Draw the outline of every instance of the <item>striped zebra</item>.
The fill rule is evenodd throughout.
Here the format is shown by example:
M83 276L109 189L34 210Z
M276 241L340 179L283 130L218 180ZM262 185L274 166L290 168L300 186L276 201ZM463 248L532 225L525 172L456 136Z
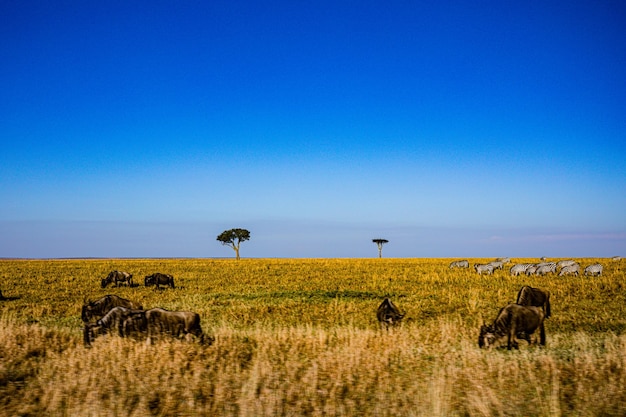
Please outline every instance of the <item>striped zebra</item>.
M557 268L561 268L572 265L576 264L576 261L572 260L562 260L557 263Z
M513 276L518 276L521 274L525 274L527 269L535 264L515 264L514 266L510 268L510 274Z
M556 273L556 264L554 263L545 263L547 264L538 265L535 272L536 275L542 275L542 276L548 273Z
M538 268L537 264L532 264L526 269L525 273L527 276L534 275L536 271Z
M505 257L503 258L498 258L495 260L502 262L503 264L507 264L511 262L511 261L510 257Z
M450 263L449 267L450 269L457 268L469 268L469 264L468 260L460 260L458 261L454 261Z
M495 260L487 264L492 266L493 270L499 269L502 270L504 265L502 261Z
M585 276L589 275L594 276L600 276L602 275L603 267L601 264L597 263L598 264L593 264L586 267L584 271Z
M559 276L570 275L574 275L578 276L580 272L580 265L577 263L573 263L575 264L565 266L560 270L559 275Z
M623 258L620 256L615 256L611 258L613 261L619 261Z
M474 267L475 271L480 275L484 272L488 275L489 275L493 274L493 267L489 264L475 264Z

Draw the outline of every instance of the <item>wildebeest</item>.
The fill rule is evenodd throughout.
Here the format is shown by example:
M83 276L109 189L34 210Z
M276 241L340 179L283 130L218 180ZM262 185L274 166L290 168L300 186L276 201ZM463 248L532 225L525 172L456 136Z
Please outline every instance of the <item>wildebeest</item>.
M468 260L457 260L459 261L454 261L450 263L449 267L450 269L457 268L469 268L469 264Z
M559 276L562 276L572 274L578 276L580 272L580 266L577 262L573 264L562 267L559 273Z
M114 270L110 272L106 278L102 279L101 284L101 288L107 288L105 287L110 284L114 284L117 288L121 283L125 283L128 287L132 286L132 274L127 272Z
M528 286L523 286L519 291L517 297L516 304L527 306L531 306L540 307L543 309L545 318L549 318L551 315L550 294L548 291Z
M488 274L490 276L493 272L493 266L489 264L475 264L474 267L475 271L481 276L483 272Z
M496 319L492 325L483 325L481 326L478 344L480 348L487 347L494 347L501 344L504 338L506 338L507 344L507 349L511 350L512 347L519 348L517 341L518 337L525 339L531 345L531 336L538 328L540 329L539 344L545 346L546 338L544 324L544 313L540 308L532 306L524 306L517 304L509 304L501 309Z
M147 287L155 284L155 289L160 289L160 285L167 286L171 288L175 288L174 283L174 279L172 275L159 273L155 273L145 277L145 286Z
M146 331L145 320L145 311L118 306L113 308L105 315L94 323L85 323L83 333L85 346L90 346L91 342L98 336L105 334L116 334L122 337L126 337L131 336L133 332L141 333ZM138 320L138 323L144 323L131 326L127 323L127 319Z
M113 308L118 306L139 310L143 309L142 305L127 299L114 295L109 294L96 301L89 301L82 306L81 317L83 322L87 323L93 318L100 318L104 316Z
M147 330L149 341L156 336L164 334L176 338L190 334L200 338L203 342L204 336L200 324L200 317L197 313L188 311L170 311L160 308L154 308L145 311Z
M385 298L379 306L377 310L377 318L380 323L382 329L386 329L390 326L393 326L399 323L403 318L406 314L401 314L399 310L395 305L389 298Z
M598 264L593 264L586 267L584 271L584 275L599 276L601 276L603 271L603 267L601 264L597 263Z

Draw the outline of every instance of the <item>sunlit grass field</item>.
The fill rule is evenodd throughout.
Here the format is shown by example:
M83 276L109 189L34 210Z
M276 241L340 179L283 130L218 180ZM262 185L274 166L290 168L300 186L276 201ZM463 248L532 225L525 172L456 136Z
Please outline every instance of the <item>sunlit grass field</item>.
M183 259L105 260L0 260L0 289L6 299L0 302L0 415L102 416L195 415L258 416L294 415L405 416L626 416L626 315L625 262L606 259L575 259L584 267L597 261L605 265L602 277L510 276L507 269L479 277L473 270L448 269L451 259ZM82 343L80 309L84 301L112 293L142 303L145 308L158 307L199 312L204 331L216 339L212 345L176 340L153 343L102 336L87 350ZM493 321L500 308L513 301L523 284L550 290L553 316L546 321L547 347L521 345L519 351L481 350L476 346L480 324ZM406 314L405 324L390 331L381 331L375 318L376 307L387 296ZM100 289L100 280L115 268L132 273L137 286ZM143 285L144 277L157 271L174 275L176 288L159 291ZM515 262L539 262L535 259L511 259ZM470 259L471 265L493 259Z

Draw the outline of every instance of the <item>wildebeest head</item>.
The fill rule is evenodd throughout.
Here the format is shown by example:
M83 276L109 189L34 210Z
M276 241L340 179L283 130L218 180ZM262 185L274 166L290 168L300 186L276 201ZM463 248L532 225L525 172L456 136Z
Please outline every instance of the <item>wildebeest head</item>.
M497 338L495 334L495 330L493 325L489 325L483 324L480 329L480 332L478 342L478 346L481 348L490 346L494 344Z
M389 298L385 298L379 306L377 310L377 318L380 323L382 327L386 327L390 326L395 325L401 321L406 314L401 314L399 310L395 305Z

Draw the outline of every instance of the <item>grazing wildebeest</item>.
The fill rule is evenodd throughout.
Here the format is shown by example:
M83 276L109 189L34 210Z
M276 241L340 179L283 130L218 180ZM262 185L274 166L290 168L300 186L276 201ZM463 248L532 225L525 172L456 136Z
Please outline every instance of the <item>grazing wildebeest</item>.
M468 260L460 260L458 261L454 261L450 263L449 267L450 269L457 268L469 268L469 264Z
M176 338L190 334L200 338L201 341L204 341L204 335L200 325L200 317L197 313L188 311L170 311L160 308L154 308L145 311L146 324L147 326L148 340L151 341L155 336L166 335Z
M550 294L548 291L535 288L528 286L523 286L519 291L517 297L516 304L527 306L531 306L540 307L543 309L545 318L549 318L551 315Z
M490 275L493 273L493 266L489 264L475 264L474 267L475 271L480 275L484 272Z
M105 334L117 334L121 337L126 337L132 335L131 331L141 332L145 332L145 325L141 326L142 320L145 324L145 310L139 310L131 309L124 307L118 306L111 309L106 315L99 319L94 323L85 323L83 333L85 346L89 346L96 337ZM132 318L139 321L132 326L128 325L127 319Z
M577 262L573 264L562 267L559 273L559 276L562 276L572 274L578 276L580 272L580 266Z
M81 317L83 322L87 323L93 318L100 318L106 315L112 308L120 306L121 307L125 307L131 309L142 310L143 308L141 304L132 301L115 295L107 295L96 301L89 301L82 306Z
M601 276L603 271L603 267L601 264L597 263L598 264L593 264L586 267L584 271L584 275L599 276Z
M172 275L159 273L155 273L145 277L145 286L147 287L155 284L155 289L160 289L160 285L168 286L171 288L175 288L174 283L174 279Z
M105 287L110 284L114 284L117 288L121 283L125 283L128 287L132 286L132 275L127 272L114 270L110 272L106 278L102 279L101 284L101 288L107 288Z
M517 341L517 337L523 338L531 345L531 336L538 328L540 329L539 344L545 346L546 338L544 324L544 313L540 308L532 306L524 306L517 304L509 304L500 310L496 319L492 325L483 325L481 326L478 344L480 348L487 347L492 347L501 344L505 337L507 341L507 349L511 350L512 347L519 348Z
M377 318L381 325L381 328L386 329L390 326L394 326L402 320L405 314L401 314L399 310L395 305L389 298L385 298L379 306L377 310Z

